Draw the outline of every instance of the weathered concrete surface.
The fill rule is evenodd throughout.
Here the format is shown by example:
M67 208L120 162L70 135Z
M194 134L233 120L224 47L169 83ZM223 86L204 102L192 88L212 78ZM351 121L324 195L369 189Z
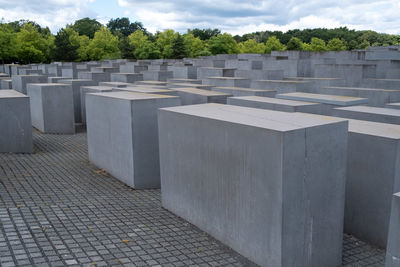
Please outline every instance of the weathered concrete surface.
M287 112L301 112L318 114L322 114L322 104L309 102L289 100L274 98L254 96L245 96L243 97L229 97L227 103L227 104L247 107L273 110Z
M119 82L100 82L99 85L100 86L119 87L117 88L122 87L127 87L132 85L131 83Z
M30 83L45 83L48 81L48 77L43 75L13 75L12 78L12 86L13 90L15 90L24 94L27 94L27 84Z
M96 93L109 92L113 91L112 87L106 86L81 86L80 91L81 89L81 98L80 96L81 102L81 113L82 123L86 124L86 108L85 104L86 100L85 101L86 94L91 93Z
M122 88L113 88L113 91L122 91L140 93L155 94L168 95L177 96L177 91L164 88L165 87L151 87L143 86L137 85L139 86L133 86Z
M56 83L47 83L45 84L28 84L27 89L28 96L30 97L30 107L31 111L32 125L39 130L44 133L69 134L75 134L74 111L73 91L71 85Z
M394 124L400 124L400 110L393 109L389 108L382 108L366 106L351 106L353 107L334 108L331 113L335 116L354 119L370 121L385 123Z
M33 153L32 128L29 104L29 97L23 94L13 90L0 90L0 152L29 153Z
M81 86L95 86L99 83L97 82L92 80L80 79L62 79L64 80L59 80L58 83L66 84L71 85L73 91L74 111L74 116L75 123L82 123L82 118L81 116L82 112L81 103L82 103L81 96Z
M392 213L391 211L390 227L388 241L386 259L385 267L400 267L400 193L393 194Z
M216 87L240 87L249 88L250 86L250 79L241 77L208 77L204 79L203 80L203 84L206 85L212 85Z
M86 112L88 141L89 159L97 166L105 170L115 177L133 188L160 188L159 162L158 134L157 117L157 109L163 107L176 106L180 104L179 98L175 96L156 95L127 92L107 92L107 93L86 94Z
M227 98L233 95L230 94L208 90L204 90L191 87L187 87L189 88L168 88L175 91L176 91L177 95L181 98L181 104L184 105L202 104L207 103L217 103L226 104Z
M341 261L341 239L343 226L347 141L347 122L340 119L326 117L322 119L290 113L215 104L206 104L162 109L159 110L159 126L162 202L164 207L199 227L251 260L263 266L339 266Z
M226 93L230 94L234 96L249 96L253 95L256 96L273 97L275 96L276 92L275 90L269 90L253 89L249 88L233 87L214 87L210 90L214 91Z
M111 73L111 77L110 78L111 82L131 83L134 83L138 81L142 81L143 79L143 74L131 73Z

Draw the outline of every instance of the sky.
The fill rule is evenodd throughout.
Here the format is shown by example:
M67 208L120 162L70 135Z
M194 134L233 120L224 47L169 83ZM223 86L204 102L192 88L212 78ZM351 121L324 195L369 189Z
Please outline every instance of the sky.
M48 26L54 34L67 24L72 24L75 20L86 17L97 19L101 23L106 24L111 18L128 17L132 22L137 21L142 22L145 28L154 33L158 30L171 29L184 33L188 28L216 28L234 35L266 30L275 30L286 31L292 29L317 28L333 28L345 26L351 29L362 30L372 30L383 33L400 34L400 0L283 0L279 1L275 0L176 0L165 1L157 0L6 0L0 0L0 19L7 22L23 19L33 20L43 26Z

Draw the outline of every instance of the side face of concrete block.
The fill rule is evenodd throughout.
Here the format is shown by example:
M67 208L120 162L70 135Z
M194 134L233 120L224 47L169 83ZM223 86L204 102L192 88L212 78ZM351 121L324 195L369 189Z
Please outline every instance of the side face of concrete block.
M400 193L396 193L393 197L390 224L390 228L389 232L387 250L385 267L400 267Z
M81 113L82 123L86 124L86 98L85 100L86 94L91 93L109 92L113 91L111 87L103 86L81 86L80 91L81 89L81 98L80 96L81 102Z
M400 153L399 140L383 137L376 135L349 132L348 161L348 170L346 186L345 227L345 232L353 235L374 245L381 247L385 247L387 242L392 196L394 192L400 191Z
M163 109L159 111L159 127L162 203L164 207L194 224L256 263L265 266L340 266L342 240L347 137L347 122L288 130L268 129L257 124L259 113L274 111L250 111L255 117L242 117L243 113L230 110L224 116L218 117L224 107L196 112L197 107L210 105L189 106L183 113L181 109ZM272 115L276 118L282 112L276 112ZM245 108L237 108L246 113ZM208 118L217 113L217 117ZM237 121L231 121L232 117Z
M12 76L12 88L15 90L24 94L27 94L27 84L32 83L47 83L48 79L47 76L37 75L16 75Z
M366 106L351 106L353 107L335 108L332 110L332 114L335 116L354 119L359 120L363 120L383 123L394 124L400 125L400 110L393 109L389 108L381 108Z
M0 152L29 153L33 153L32 128L29 101L29 97L15 91L9 90L0 90L0 97Z
M178 97L162 97L154 95L149 95L137 93L117 92L113 92L112 94L119 97L111 97L111 93L95 94L86 94L86 112L88 139L89 155L89 159L97 166L104 169L117 178L129 186L136 188L160 188L159 166L157 112L157 108L180 105L180 101ZM140 98L131 99L138 96Z

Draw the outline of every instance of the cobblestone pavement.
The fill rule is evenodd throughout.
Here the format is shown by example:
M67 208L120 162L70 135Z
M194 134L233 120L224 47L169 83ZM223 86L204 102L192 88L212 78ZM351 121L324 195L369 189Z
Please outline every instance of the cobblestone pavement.
M250 262L195 227L162 208L160 202L160 190L133 190L89 163L87 156L86 133L80 133L73 135L45 135L34 132L35 154L31 155L17 154L0 154L0 265L5 267L10 266L63 266L67 265L102 266L118 265L135 266L251 266ZM344 241L343 264L347 266L382 266L384 261L384 252L373 248L345 234Z

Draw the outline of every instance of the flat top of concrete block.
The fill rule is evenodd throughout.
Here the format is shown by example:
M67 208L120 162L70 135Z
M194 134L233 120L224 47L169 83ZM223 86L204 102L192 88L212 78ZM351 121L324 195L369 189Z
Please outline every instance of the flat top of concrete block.
M2 79L2 81L6 81L11 82L13 80L11 79Z
M163 95L155 94L149 94L137 92L119 91L115 92L93 93L89 95L94 95L103 97L107 97L120 99L129 100L144 100L162 98L179 98L176 96ZM121 88L124 89L126 88Z
M292 100L297 100L315 102L320 103L337 105L344 106L362 104L369 102L367 98L363 98L343 96L334 95L318 94L307 93L295 92L296 93L291 93L279 94L275 97L280 98Z
M400 102L396 102L398 103L389 103L385 105L392 106L397 106L395 107L400 106Z
M87 82L93 82L93 80L87 79L63 79L61 80L60 81L60 82L65 83L72 83Z
M265 82L276 83L280 83L297 84L304 84L308 82L304 81L290 80L255 80L255 82Z
M175 90L171 90L162 88L153 87L137 86L131 86L133 87L116 88L114 87L113 89L117 90L133 92L148 93L158 94L159 93L165 93L172 92Z
M341 122L345 122L347 123L345 119L330 117L326 117L322 116L316 117L300 115L295 116L291 113L276 111L243 107L239 106L227 105L221 104L209 103L207 104L193 105L165 108L160 109L162 110L185 114L189 115L223 121L240 124L282 132L283 132L329 124Z
M201 87L208 88L215 87L212 85L197 84L191 83L169 83L170 86L174 86L174 85L178 86L187 87L194 87L199 88Z
M400 200L400 192L396 193L392 195L396 198L399 198Z
M184 92L195 94L207 96L231 96L231 94L224 93L222 92L206 90L201 89L192 87L180 87L176 88L168 88L175 91L179 91Z
M123 85L130 86L128 85L133 85L132 83L118 82L100 82L99 85L104 86L114 86Z
M173 81L175 82L176 81L183 83L188 82L201 82L201 80L197 79L192 79L176 78L170 78L169 77L168 82Z
M30 74L28 75L14 75L11 77L46 77L48 76L36 74Z
M230 97L230 99L246 100L250 101L267 103L283 105L292 106L302 106L317 105L321 105L318 103L312 102L300 101L281 99L268 97L254 96L242 96L240 97Z
M71 87L67 84L59 83L30 83L26 86L33 87L31 86L36 87Z
M255 89L251 88L235 87L213 87L214 89L231 90L245 91L252 92L276 92L276 90L268 89Z
M288 77L283 79L288 80L302 80L306 81L311 80L309 81L318 80L343 80L340 78L323 78L307 77Z
M335 108L335 110L353 111L354 112L367 113L383 115L394 116L400 116L400 110L396 109L388 108L383 108L367 106L353 106L349 107Z
M364 134L368 135L384 137L385 138L396 139L396 140L400 139L400 125L391 124L375 122L360 120L351 119L347 119L349 122L349 132ZM297 113L309 116L325 117L327 116L323 116L314 114L304 113ZM347 118L342 118L345 119Z
M240 77L221 77L215 76L213 77L206 77L206 79L211 79L226 80L249 80L248 78Z
M399 90L391 89L372 88L354 87L325 87L323 88L332 89L340 89L347 90L345 89L351 90L355 90L370 91L374 91L391 92L400 92Z
M371 78L367 78L367 80L372 80L385 81L389 81L400 82L400 79L383 79Z
M161 81L152 81L149 80L145 81L138 81L138 83L145 84L150 84L161 85L165 85L169 82Z
M13 98L28 97L28 96L21 93L17 91L13 90L8 90L2 89L4 90L0 90L0 98Z
M81 88L87 89L98 90L111 90L114 88L111 86L82 86Z

